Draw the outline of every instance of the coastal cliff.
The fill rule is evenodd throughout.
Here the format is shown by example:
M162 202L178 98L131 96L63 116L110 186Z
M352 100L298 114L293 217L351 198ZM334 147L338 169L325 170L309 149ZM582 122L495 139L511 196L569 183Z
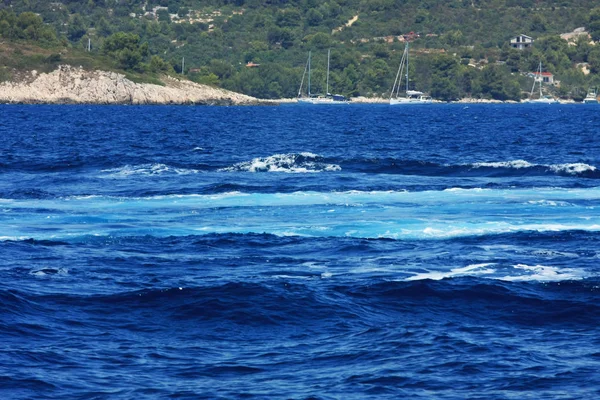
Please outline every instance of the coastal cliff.
M49 73L38 73L34 71L25 74L17 81L4 82L0 84L0 102L32 104L42 103L51 104L189 104L212 105L244 105L261 104L261 101L255 98L226 90L166 76L162 78L163 85L144 83L135 83L119 73L95 70L91 71L67 65L60 65L57 69Z

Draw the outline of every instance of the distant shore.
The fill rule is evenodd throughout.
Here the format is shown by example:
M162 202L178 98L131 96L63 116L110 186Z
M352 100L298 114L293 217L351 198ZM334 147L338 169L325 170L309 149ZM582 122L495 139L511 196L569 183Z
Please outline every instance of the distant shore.
M126 78L125 75L114 72L92 70L92 71L66 65L62 65L50 73L38 73L34 71L24 74L24 78L17 82L1 82L0 87L0 102L5 103L30 104L130 104L229 105L251 105L270 104L263 100L226 90L166 76L162 78L163 85L148 83L136 83Z
M38 73L34 71L23 74L23 78L18 82L0 82L0 103L19 104L83 104L164 105L269 105L292 104L297 102L296 98L276 99L260 99L234 92L168 76L162 78L162 85L149 83L136 83L126 78L123 74L105 71L91 71L66 65L62 65L50 73ZM389 104L389 98L360 96L349 99L351 104ZM504 101L488 99L464 98L450 103L469 104L501 104L505 103L520 104L515 101ZM561 100L561 103L576 103L572 100ZM434 100L434 103L443 104L447 102Z
M463 98L455 101L448 102L436 100L433 100L433 104L523 104L520 102L512 100L501 101L503 100L467 98ZM389 98L373 97L375 98L363 97L354 97L350 99L349 103L354 104L389 104ZM263 101L268 102L278 104L292 104L298 101L294 98L289 98L285 99L265 100ZM573 100L560 100L560 104L581 104Z

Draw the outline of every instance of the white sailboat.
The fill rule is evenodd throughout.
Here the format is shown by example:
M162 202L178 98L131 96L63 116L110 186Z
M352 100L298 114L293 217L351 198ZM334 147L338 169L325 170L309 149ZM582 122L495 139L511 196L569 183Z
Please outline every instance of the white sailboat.
M298 93L297 102L303 104L323 104L327 105L348 104L349 102L345 96L337 94L329 94L329 80L330 58L330 50L328 50L327 68L326 89L326 95L315 95L311 94L311 53L309 50L309 55ZM302 90L305 76L308 71L307 96L302 95Z
M543 95L542 88L543 78L542 69L542 65L541 61L540 61L537 73L534 77L534 82L531 90L529 99L525 101L528 103L541 104L557 104L560 102L552 96ZM539 97L534 99L533 97L535 86L538 81L539 83Z
M588 104L598 104L597 94L595 90L591 89L588 92L587 96L584 98L583 103Z
M419 91L413 90L409 90L409 42L407 39L405 47L391 93L389 101L390 105L399 105L422 104L428 104L432 103L432 98ZM400 92L402 78L405 76L406 80L405 93L404 97L399 96ZM403 75L404 68L406 68L406 73Z
M311 76L311 72L310 74L311 68L310 64L311 62L311 52L309 51L307 62L302 78L298 93L297 100L298 103L311 104L311 81L310 83ZM308 70L308 77L307 94L306 96L302 94L302 89L304 84L304 80L307 73Z

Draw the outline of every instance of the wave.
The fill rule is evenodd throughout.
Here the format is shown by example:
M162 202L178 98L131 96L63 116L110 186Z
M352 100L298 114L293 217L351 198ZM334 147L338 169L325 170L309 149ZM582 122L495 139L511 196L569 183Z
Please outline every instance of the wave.
M448 279L437 281L427 280L412 282L389 282L374 284L367 290L363 287L351 288L348 294L361 300L366 294L372 298L368 301L382 306L404 308L408 306L421 307L425 305L432 311L458 313L468 318L508 320L526 325L574 323L588 325L590 320L597 321L600 316L600 307L595 303L597 281L565 281L543 284L524 282L508 282L485 280L469 277Z
M525 160L516 160L492 162L479 162L460 164L447 164L423 160L412 160L388 158L360 158L350 159L342 157L326 157L308 152L300 153L277 154L266 157L255 158L250 161L242 162L229 167L217 169L222 172L276 172L299 173L330 172L343 171L347 172L439 176L476 177L546 176L551 175L600 179L600 171L595 166L583 163L541 164L531 163Z
M362 159L340 162L341 167L346 171L351 170L358 172L434 176L463 177L509 177L532 176L561 176L600 179L600 172L595 166L583 163L543 164L536 164L523 160L516 160L493 162L480 162L460 164L448 164L418 160L402 160L386 158L388 159Z
M126 177L136 175L144 175L148 176L163 175L181 175L196 174L202 171L195 169L173 167L160 163L155 163L153 164L129 165L121 167L101 170L101 172L105 174L109 177Z
M588 273L580 269L538 265L532 266L524 264L518 264L508 268L497 268L496 264L492 263L483 263L481 264L475 264L464 267L452 269L449 271L432 271L417 273L403 280L406 281L431 280L440 280L449 278L464 277L484 277L503 281L524 282L528 281L547 282L555 282L581 280L588 277Z
M516 170L524 170L528 172L538 172L543 174L552 173L559 175L566 175L586 177L592 177L596 178L600 176L596 167L583 163L546 164L533 164L523 160L512 160L514 161L498 162L484 162L469 164L466 165L476 169L484 168L485 169L489 168L493 169Z
M593 179L600 179L600 170L596 166L581 162L548 164L534 163L521 159L502 161L486 161L454 164L425 160L368 157L352 158L341 156L324 156L308 152L279 153L268 156L258 157L230 165L231 160L219 159L203 159L204 164L181 162L128 164L111 168L100 169L100 178L125 178L135 176L169 176L190 175L205 172L289 173L296 174L333 173L342 171L346 174L380 174L437 177L499 178L522 177L563 177ZM56 168L52 165L46 165L45 168L55 173L65 170ZM27 172L44 172L44 169L32 166ZM30 196L46 196L43 192L36 194L34 190ZM94 169L95 163L85 167ZM83 166L70 166L79 169Z
M78 196L47 200L6 200L1 202L5 215L28 217L28 224L9 225L2 233L2 240L16 240L24 238L59 241L90 235L134 236L147 234L161 237L219 233L269 233L281 236L381 238L403 240L437 240L457 237L498 235L506 233L531 232L600 231L600 218L595 211L600 194L600 187L581 189L542 188L538 189L465 189L455 188L438 191L372 191L260 193L226 192L216 194L156 195L149 197Z
M238 163L230 167L220 169L219 171L226 172L236 172L240 171L251 172L273 172L296 173L314 173L326 171L340 171L341 169L339 165L324 162L324 158L315 154L307 152L298 153L276 154L268 157L256 158L248 162L244 162Z
M436 314L435 310L481 318L500 318L517 319L526 324L529 315L546 318L547 323L557 320L586 324L600 317L600 307L596 303L597 281L571 281L551 282L541 285L536 283L487 280L470 277L457 277L452 279L404 282L360 280L335 283L329 279L317 281L280 278L269 282L231 282L198 287L167 287L99 295L49 294L43 295L13 291L9 292L0 290L1 311L22 317L53 309L60 315L65 314L57 310L84 311L98 319L110 320L113 327L144 331L157 331L160 327L192 320L198 323L217 325L224 329L234 329L241 324L262 329L277 326L305 326L309 324L334 324L344 321L367 321L385 314L392 316L410 310L411 313ZM150 320L146 317L151 310L153 316Z

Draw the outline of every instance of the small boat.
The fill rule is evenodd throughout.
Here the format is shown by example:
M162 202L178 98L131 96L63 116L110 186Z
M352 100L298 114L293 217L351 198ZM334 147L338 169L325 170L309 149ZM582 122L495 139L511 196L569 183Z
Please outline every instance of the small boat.
M338 105L349 104L349 100L343 95L329 93L329 78L330 56L330 50L328 50L327 68L326 95L315 95L311 94L311 53L309 50L309 55L298 93L297 102L301 104L330 105ZM305 76L308 71L307 95L302 95L302 89Z
M397 105L428 104L432 103L432 98L420 91L414 90L409 90L409 59L408 61L409 53L409 40L406 40L405 47L391 93L389 103L391 105ZM404 76L406 77L405 96L399 96L400 92L401 82ZM404 68L406 68L406 73L403 75Z
M406 97L398 97L390 99L390 105L409 104L428 104L432 103L432 98L429 96L424 94L423 92L411 90L406 90Z
M597 94L595 90L591 90L590 88L587 95L583 101L583 103L588 104L598 104Z
M543 77L542 68L542 64L540 60L538 70L534 77L534 82L530 94L529 99L525 101L526 103L539 104L559 104L560 102L555 98L551 96L547 95L543 95L542 89ZM539 97L534 99L533 97L535 86L539 81Z

